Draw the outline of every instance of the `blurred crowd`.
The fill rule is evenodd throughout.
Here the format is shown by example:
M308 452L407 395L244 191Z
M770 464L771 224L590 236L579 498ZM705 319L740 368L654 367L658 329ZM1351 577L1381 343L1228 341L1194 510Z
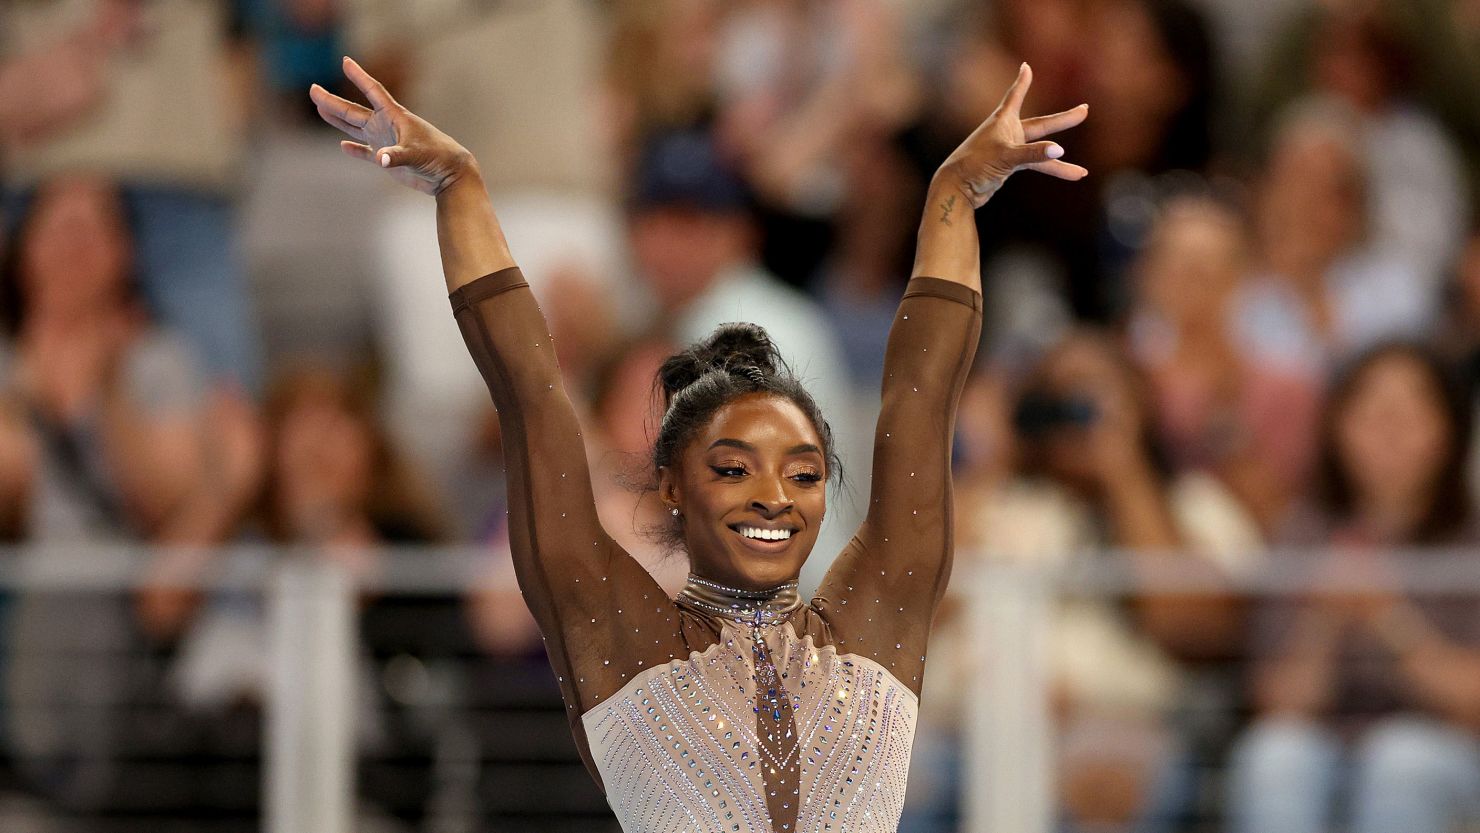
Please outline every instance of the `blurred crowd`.
M149 646L184 709L203 714L263 699L261 610L186 589L215 568L211 546L248 542L305 545L364 574L377 544L487 544L486 577L458 607L472 643L493 654L538 656L539 638L508 578L498 423L444 301L430 202L339 153L305 95L315 81L347 96L339 57L352 53L404 103L473 150L515 253L544 307L585 432L605 526L673 592L688 568L645 536L659 509L640 487L656 418L653 373L666 355L730 319L763 324L831 418L850 475L803 581L816 581L860 514L886 334L909 271L925 187L938 164L994 107L1024 59L1034 67L1029 113L1091 105L1086 125L1058 139L1091 176L1080 184L1020 173L978 214L987 325L957 425L957 558L1058 567L1114 554L1147 580L1174 571L1227 591L1062 600L1048 648L1061 816L1065 831L1175 831L1215 804L1232 832L1443 833L1480 820L1480 585L1427 596L1401 590L1407 561L1445 552L1480 558L1471 439L1480 366L1480 2L1458 0L507 0L15 0L0 7L0 535L13 544L161 544L134 596L79 616L77 600L9 598L0 640L7 697L38 703L78 681L28 662L95 632ZM961 815L961 711L970 705L970 623L952 607L938 621L905 831L952 831ZM0 736L18 771L52 801L87 803L105 775L54 764L79 738L11 708ZM1302 566L1311 588L1355 577L1388 591L1249 598L1233 589L1293 548L1328 553Z

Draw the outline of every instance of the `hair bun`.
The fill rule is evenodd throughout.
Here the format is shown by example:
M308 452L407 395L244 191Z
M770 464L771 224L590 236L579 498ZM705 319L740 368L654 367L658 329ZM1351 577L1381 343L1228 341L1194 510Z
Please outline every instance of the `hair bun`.
M720 325L705 339L666 360L660 369L658 376L664 392L665 402L670 402L677 393L713 371L721 371L745 377L754 381L777 375L786 365L765 329L756 324L739 322Z

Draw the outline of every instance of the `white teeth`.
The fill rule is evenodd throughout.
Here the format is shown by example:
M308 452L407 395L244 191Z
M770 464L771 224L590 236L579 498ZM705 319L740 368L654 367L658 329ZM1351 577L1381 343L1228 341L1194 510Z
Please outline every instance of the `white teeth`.
M741 527L739 531L746 537L765 540L787 540L791 535L791 531L786 529L780 529L772 530L750 527Z

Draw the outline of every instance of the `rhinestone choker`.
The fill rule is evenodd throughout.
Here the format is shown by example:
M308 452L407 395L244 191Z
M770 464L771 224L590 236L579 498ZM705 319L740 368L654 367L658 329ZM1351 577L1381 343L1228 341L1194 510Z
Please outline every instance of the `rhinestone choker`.
M767 590L746 590L730 587L690 573L687 583L678 596L677 601L709 614L722 616L742 623L758 625L779 622L802 605L795 580Z

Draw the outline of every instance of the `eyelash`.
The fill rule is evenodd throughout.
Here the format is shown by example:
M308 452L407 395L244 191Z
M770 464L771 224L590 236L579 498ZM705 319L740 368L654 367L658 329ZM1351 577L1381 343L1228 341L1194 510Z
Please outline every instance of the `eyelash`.
M712 470L721 477L733 478L742 476L748 473L743 466L711 466ZM804 471L792 476L800 482L809 485L820 482L823 478L819 473L812 471Z

